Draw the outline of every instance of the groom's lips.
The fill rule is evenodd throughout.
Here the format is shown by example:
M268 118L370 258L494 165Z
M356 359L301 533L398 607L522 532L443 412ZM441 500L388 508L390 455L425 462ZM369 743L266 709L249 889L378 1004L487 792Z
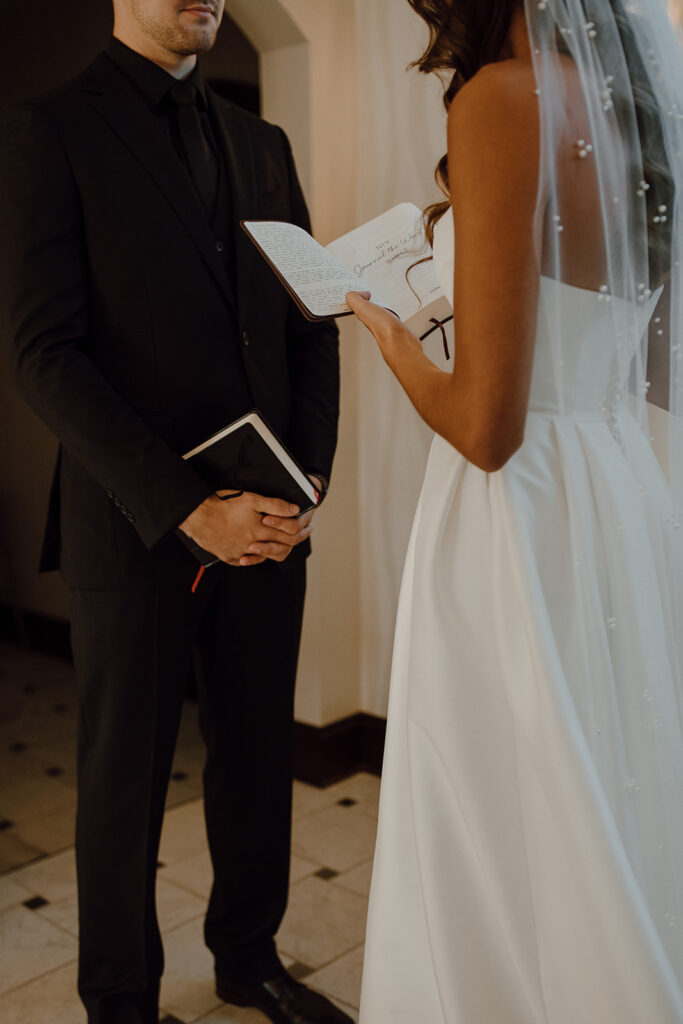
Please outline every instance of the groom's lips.
M183 13L188 13L195 14L199 16L209 16L215 17L215 10L211 6L200 4L198 4L183 8Z

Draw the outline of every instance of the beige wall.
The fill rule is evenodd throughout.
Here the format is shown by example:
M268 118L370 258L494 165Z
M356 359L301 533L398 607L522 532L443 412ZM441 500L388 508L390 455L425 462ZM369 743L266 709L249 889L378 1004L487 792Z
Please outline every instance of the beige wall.
M359 668L360 623L359 588L359 517L357 456L358 438L356 400L357 393L356 326L347 320L339 320L342 381L339 443L332 491L316 525L315 550L310 566L310 578L296 706L297 719L319 725L357 712L361 704ZM310 127L309 147L310 161L308 196L315 235L323 244L356 226L356 176L355 29L353 0L283 0L283 4L305 37L309 48L307 113ZM268 117L272 93L282 103L286 80L280 75L270 89L272 57L262 55L264 116ZM302 97L291 97L291 113L302 107ZM291 115L281 121L287 130Z
M683 29L683 0L668 0L668 7L673 20Z
M356 212L355 28L353 0L264 0L255 5L251 0L228 0L227 9L260 53L263 117L281 125L289 136L309 204L315 236L324 244L355 226ZM297 693L296 718L320 726L360 710L359 665L360 617L359 606L357 444L355 326L341 320L342 385L340 439L331 494L316 520L313 555L309 561L309 583Z

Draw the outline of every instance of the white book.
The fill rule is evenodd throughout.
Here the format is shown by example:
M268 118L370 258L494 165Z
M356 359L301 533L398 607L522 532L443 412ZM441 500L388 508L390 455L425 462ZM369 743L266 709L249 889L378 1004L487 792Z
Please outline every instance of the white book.
M373 301L391 310L420 338L451 317L450 305L436 279L430 249L424 237L422 213L413 203L402 203L323 247L305 230L288 222L260 220L243 221L242 226L284 285L305 316L311 320L323 320L348 315L352 312L344 299L348 291L371 291Z

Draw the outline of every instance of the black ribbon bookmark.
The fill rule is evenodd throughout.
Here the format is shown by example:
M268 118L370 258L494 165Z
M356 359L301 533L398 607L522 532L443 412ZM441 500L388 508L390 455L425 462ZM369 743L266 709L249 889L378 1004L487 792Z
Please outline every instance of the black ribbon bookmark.
M446 333L444 329L445 324L453 320L453 315L449 315L442 322L432 317L430 321L434 326L421 336L419 340L422 342L428 338L435 330L439 329L441 333L444 351L446 359L450 360L451 356L450 355Z

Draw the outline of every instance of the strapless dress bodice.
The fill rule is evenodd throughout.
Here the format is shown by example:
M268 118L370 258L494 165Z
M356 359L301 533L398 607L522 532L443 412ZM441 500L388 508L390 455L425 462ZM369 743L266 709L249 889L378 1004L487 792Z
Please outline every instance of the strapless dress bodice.
M567 415L589 418L608 418L620 401L631 361L655 308L659 292L654 293L641 303L635 303L597 291L577 287L542 275L540 279L535 344L529 411L550 415ZM436 275L440 285L452 304L454 259L453 217L447 212L436 225L433 249Z

